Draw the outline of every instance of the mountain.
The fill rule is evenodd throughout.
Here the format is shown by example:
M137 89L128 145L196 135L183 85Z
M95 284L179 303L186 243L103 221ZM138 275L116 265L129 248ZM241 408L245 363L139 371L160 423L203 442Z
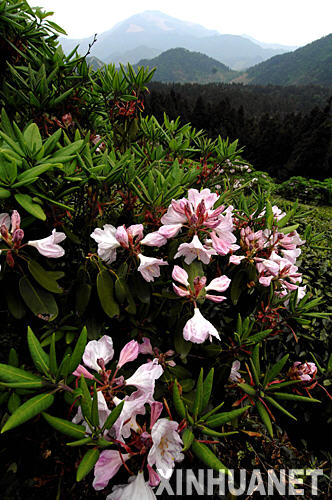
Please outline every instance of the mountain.
M144 59L134 66L137 70L139 66L158 67L153 77L153 81L187 83L229 82L237 73L218 61L203 54L198 52L192 52L183 48L175 48L164 52L157 57L149 60Z
M296 46L286 45L276 44L278 43L268 43L259 41L251 36L246 34L242 34L241 36L250 40L256 44L262 47L262 48L279 49L283 52L286 52L295 50L300 47Z
M106 62L125 63L129 62L133 63L137 62L142 58L151 58L171 48L183 47L189 50L203 53L234 69L244 69L263 61L273 56L288 51L282 48L276 49L264 48L248 39L240 36L227 34L222 35L216 31L207 29L200 25L180 20L158 11L150 10L130 17L114 26L109 30L97 36L97 42L93 44L90 54ZM60 41L66 54L79 44L79 52L83 54L87 52L89 44L93 41L93 37L72 40L61 37Z
M276 56L249 69L238 81L262 85L270 84L279 85L305 85L310 84L326 86L332 86L332 33L292 52Z
M94 71L95 71L102 68L105 64L105 63L96 57L94 56L88 56L86 59L88 65L92 67Z

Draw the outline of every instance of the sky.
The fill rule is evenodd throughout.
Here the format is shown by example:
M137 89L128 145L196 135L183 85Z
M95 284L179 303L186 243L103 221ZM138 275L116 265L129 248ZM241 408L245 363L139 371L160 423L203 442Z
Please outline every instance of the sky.
M117 23L135 14L148 10L158 10L166 14L182 20L200 24L209 29L216 30L222 34L248 35L262 42L301 46L328 34L332 32L332 0L202 0L198 1L190 0L127 0L123 1L101 0L27 0L31 6L39 6L48 11L56 13L50 19L57 23L66 30L70 38L84 38L96 33L101 33L110 29Z

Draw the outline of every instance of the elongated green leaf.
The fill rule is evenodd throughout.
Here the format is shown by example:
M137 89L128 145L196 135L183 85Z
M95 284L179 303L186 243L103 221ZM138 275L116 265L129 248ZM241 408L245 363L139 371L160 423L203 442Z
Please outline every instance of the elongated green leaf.
M256 389L250 385L245 383L239 383L238 386L239 387L247 394L251 396L255 396L256 394Z
M284 408L276 401L271 397L266 395L265 395L264 399L278 409L291 418L295 420L297 420L296 417L295 417Z
M84 456L77 470L76 479L78 482L80 481L92 470L96 463L99 457L100 453L98 449L97 448L93 448L93 449L87 451Z
M107 429L111 429L111 428L119 417L121 413L124 403L124 401L123 401L117 405L112 411L111 413L106 420L103 426L103 430Z
M202 425L198 425L198 427L201 431L203 433L207 435L208 436L221 437L230 436L228 435L238 434L238 431L222 432L218 432L208 428Z
M84 445L87 445L92 443L95 444L95 442L91 437L87 437L87 438L80 439L75 441L66 443L66 445L72 447L76 447Z
M269 336L272 331L272 329L268 329L257 333L251 336L247 337L246 341L245 339L245 344L249 345L256 344L260 342L264 339Z
M50 321L54 320L58 314L58 308L55 300L53 296L48 292L34 285L30 281L27 276L23 276L20 280L19 285L19 289L22 297L25 303L29 308L35 315L40 317L45 320Z
M301 380L290 380L292 381L288 381L280 383L276 383L272 384L265 388L265 391L275 391L275 390L284 388L292 385L301 383Z
M16 410L9 418L0 432L3 433L16 427L24 423L37 415L52 405L54 400L54 396L48 393L44 393L36 396L32 398L27 401Z
M287 354L277 362L268 372L265 377L264 381L265 385L272 381L281 371L288 360L289 354Z
M320 403L321 403L321 401L316 399L298 395L293 394L285 393L274 392L273 395L275 398L285 400L301 402Z
M204 463L209 467L217 471L220 471L230 476L230 472L227 468L215 455L210 449L209 447L195 439L192 444L191 449L196 456Z
M53 428L62 433L76 439L82 439L86 435L86 431L84 426L75 424L70 421L61 418L55 417L43 411L42 414L45 419Z
M79 364L81 362L86 345L87 341L87 330L84 326L79 337L77 341L73 352L70 359L70 370L71 372L75 371L75 370Z
M46 216L42 208L38 204L33 202L31 196L27 194L24 194L18 193L14 195L17 202L29 213L38 219L42 220L46 220Z
M39 342L37 338L32 331L30 327L28 327L27 337L28 343L29 348L32 359L35 365L38 370L44 372L47 376L49 373L49 358L48 354L44 351Z
M186 410L182 399L180 395L178 384L176 378L173 384L173 403L176 410L178 414L181 418L186 418Z
M5 199L10 197L11 196L11 192L8 190L1 187L0 188L0 199Z
M119 315L120 311L118 303L114 300L113 287L113 281L110 274L107 270L102 270L97 277L97 288L98 294L102 307L104 311L108 316L112 318Z
M263 423L268 431L269 435L273 438L273 432L272 423L269 415L266 409L261 401L257 400L256 402L256 406L259 414Z
M196 389L196 393L193 408L193 413L194 419L197 419L197 417L201 410L203 397L203 368L201 368L199 377L197 383Z
M96 387L96 382L94 385L93 392L93 396L91 408L91 421L94 426L97 427L99 426L99 421L98 402L98 397Z
M183 450L181 451L187 451L191 446L195 437L192 431L188 428L186 428L183 433L181 437L182 437L183 445Z
M235 306L237 304L240 297L243 291L246 289L247 275L244 271L239 271L232 280L231 285L230 294L232 302Z
M32 387L37 387L42 385L45 383L42 379L31 373L16 367L9 365L0 363L0 380L6 383L32 384ZM26 386L28 389L29 385Z
M55 342L56 334L54 333L53 332L50 347L49 361L49 365L51 374L56 375L58 368L56 355Z
M92 404L91 395L85 379L83 375L81 375L80 382L80 387L82 391L82 396L80 400L80 403L82 411L84 417L87 422L91 423L91 418Z
M219 404L219 405L208 412L200 418L199 422L205 422L208 418L216 413L224 404L224 402L223 402Z
M205 409L210 399L210 398L212 391L213 386L214 368L211 368L203 383L203 393L202 400L201 411Z
M215 414L207 419L205 422L206 426L211 428L215 428L220 426L234 419L239 417L246 411L251 407L247 406L242 408L230 411L231 412L222 412L224 413Z

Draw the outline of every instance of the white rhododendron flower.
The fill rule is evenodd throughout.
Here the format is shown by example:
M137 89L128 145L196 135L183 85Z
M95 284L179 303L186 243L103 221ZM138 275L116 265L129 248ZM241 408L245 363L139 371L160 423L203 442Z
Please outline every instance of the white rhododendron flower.
M207 320L203 317L199 309L196 307L194 311L194 316L190 319L189 319L184 327L183 334L185 340L190 341L194 343L202 343L208 339L212 342L212 335L220 340L220 337L215 327Z
M139 264L138 270L146 281L149 282L154 281L154 278L160 277L160 266L168 265L169 264L161 259L157 259L152 257L147 257L141 254L138 255L140 262L140 266Z
M122 465L130 458L130 454L122 454L121 456L118 450L105 450L101 452L101 453L95 465L94 470L94 480L92 485L96 491L104 489L107 485L110 479L115 476Z
M107 263L113 263L116 259L116 249L121 246L118 240L116 239L115 234L117 230L115 227L109 224L103 226L104 229L96 228L90 236L98 243L98 256Z
M66 237L65 233L61 232L56 232L56 229L53 229L52 234L45 238L38 240L33 240L28 242L28 245L35 247L41 255L51 258L57 258L61 257L65 254L65 250L58 244L63 241Z
M148 464L151 466L155 465L159 475L166 479L170 478L174 469L175 463L183 460L184 456L181 452L183 445L182 440L177 430L179 425L176 421L171 421L166 418L161 418L155 422L152 428L151 434L153 445L148 455Z
M106 500L156 500L157 498L152 489L145 480L143 472L139 472L136 477L132 477L128 480L130 481L128 485L118 485L114 487L112 493L106 497Z
M103 360L105 365L111 360L112 360L114 355L113 342L111 337L104 335L101 339L88 342L85 348L83 356L83 361L85 365L92 369L96 370L97 372L101 370L101 366L97 363L98 359Z

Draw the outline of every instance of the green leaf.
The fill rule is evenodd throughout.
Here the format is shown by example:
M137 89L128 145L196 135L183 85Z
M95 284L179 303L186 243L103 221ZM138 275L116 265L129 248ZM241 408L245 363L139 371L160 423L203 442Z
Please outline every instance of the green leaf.
M271 397L265 394L264 399L282 412L291 418L295 420L297 420L296 417L295 417L284 408L276 401Z
M90 418L91 414L92 406L92 402L90 392L87 385L86 381L83 375L81 375L80 380L80 388L82 392L82 396L80 402L81 407L83 415L86 421L91 422Z
M187 428L186 428L183 433L181 437L182 437L183 445L183 450L181 451L187 451L191 446L195 436L194 435L191 429Z
M264 424L271 438L273 438L273 430L271 420L269 415L266 409L262 403L262 402L258 400L257 399L256 404L257 409L262 421Z
M93 448L93 449L87 451L83 457L82 461L80 463L77 470L76 479L78 482L82 480L93 468L98 460L100 453L98 449L97 448Z
M106 429L111 429L111 428L114 424L120 415L124 404L124 401L123 401L117 405L112 411L106 420L104 424L102 429L103 431Z
M193 408L193 415L195 420L196 420L198 415L200 412L202 407L203 393L203 368L201 368L199 376L196 387L196 393Z
M274 392L273 395L274 397L279 399L286 400L301 402L320 403L321 403L321 401L316 399L302 396L293 394L285 393Z
M38 370L44 372L45 375L49 375L49 358L48 354L44 351L39 342L37 338L32 331L30 327L28 327L27 337L28 343L29 348L32 359L35 365Z
M33 202L31 196L26 194L25 194L18 193L14 195L17 202L29 213L38 219L45 221L46 220L46 216L42 208L38 204Z
M76 291L75 302L75 308L77 315L81 317L84 313L89 303L92 289L91 285L87 283L80 283Z
M23 134L23 135L26 145L32 153L36 153L41 149L42 145L42 140L38 127L36 123L31 123L25 130Z
M98 397L96 387L96 383L94 383L93 394L93 396L91 408L91 421L93 425L97 428L99 425L99 421L98 402Z
M230 294L233 305L237 305L239 299L243 291L247 289L246 285L247 281L247 274L243 271L239 271L232 280L231 285Z
M54 332L52 335L50 347L49 361L49 365L51 374L56 375L58 368L56 355L55 342L56 335Z
M287 354L277 362L266 374L264 382L264 386L265 386L270 382L280 373L287 361L289 356L289 354Z
M62 293L63 289L59 286L56 280L37 262L33 260L29 260L28 267L30 272L34 278L42 287L51 292L56 293Z
M0 199L6 199L10 197L11 196L11 192L8 190L1 187L0 188Z
M25 303L34 314L48 321L52 321L57 317L58 313L58 308L55 300L53 296L48 292L36 286L31 283L27 276L23 276L20 280L19 285L19 289L22 297Z
M85 438L71 442L66 443L67 446L74 447L91 444L95 444L95 441L90 437L86 437L88 438Z
M44 393L36 396L32 398L27 401L16 410L9 418L3 427L0 433L3 433L16 427L24 423L37 415L48 408L53 404L54 400L54 396L48 393Z
M213 386L214 368L211 368L211 369L208 374L204 381L203 386L203 393L202 400L201 411L205 409L209 402L212 391Z
M256 394L256 389L250 385L245 383L239 383L238 386L239 387L247 394L251 396L255 396Z
M238 431L222 432L218 432L210 429L202 425L198 425L198 427L202 433L206 434L207 436L222 437L228 436L231 435L238 434Z
M13 387L17 386L19 383L18 387L33 388L40 387L44 385L44 381L40 378L33 374L19 368L9 365L0 363L0 380L4 381L6 386L12 386L12 384L16 384Z
M272 331L272 329L268 329L257 333L253 335L248 337L245 341L246 346L247 345L256 344L260 342L264 339L269 336Z
M217 414L215 414L207 419L205 422L207 426L211 428L214 428L218 427L239 417L246 411L251 407L247 406L242 408L230 411L231 412L225 412Z
M191 449L196 456L204 463L209 467L217 471L221 471L226 474L231 475L230 471L227 468L215 455L210 449L209 447L204 444L199 442L195 439L192 444Z
M12 414L16 411L19 406L20 406L21 400L20 396L15 392L14 393L13 391L8 400L8 411Z
M76 439L83 439L86 434L86 430L84 426L75 424L70 421L61 418L55 417L43 411L42 414L45 419L53 428L62 433Z
M182 399L180 395L178 384L176 378L173 384L173 403L176 410L178 414L181 418L186 418L186 410Z
M77 341L73 352L70 358L70 372L76 371L75 370L80 363L82 359L86 345L87 341L87 330L84 326L79 337Z
M106 314L111 318L119 315L120 311L118 303L114 301L113 286L113 281L110 274L107 270L103 270L98 273L97 279L97 289L99 298L103 309Z

